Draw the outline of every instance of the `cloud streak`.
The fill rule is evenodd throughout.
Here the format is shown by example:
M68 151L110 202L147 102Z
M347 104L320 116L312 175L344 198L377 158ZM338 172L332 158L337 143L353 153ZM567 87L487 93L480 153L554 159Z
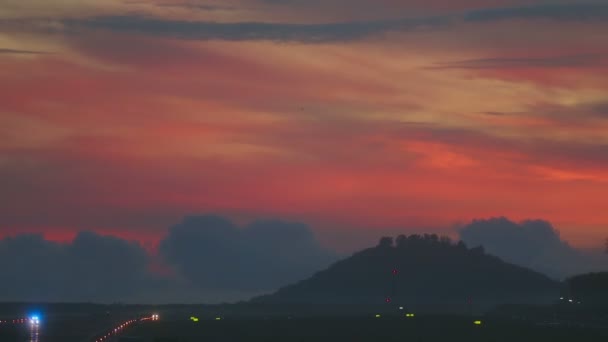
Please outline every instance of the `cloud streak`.
M526 68L562 68L566 67L573 68L587 67L608 66L606 62L608 56L593 54L595 55L586 54L582 55L553 56L542 58L509 58L499 57L467 60L439 63L429 68L434 69L503 69Z
M49 54L50 52L41 51L27 50L14 49L4 48L0 48L0 54L21 54L32 55Z
M373 35L393 31L410 31L433 27L444 26L446 22L445 18L440 17L432 18L361 22L353 22L318 24L286 24L255 22L225 23L193 21L171 21L139 16L107 16L86 19L64 20L63 24L70 29L101 29L132 32L185 39L242 41L249 40L296 41L310 43L316 43L357 40Z
M399 32L407 32L450 27L460 22L491 22L512 19L522 19L526 20L547 19L562 21L596 21L608 18L608 5L600 4L582 4L560 5L548 4L537 6L472 10L463 14L451 14L426 17L344 22L309 24L255 22L226 22L168 20L145 16L134 15L103 16L75 19L65 19L60 22L70 31L78 31L84 29L99 29L123 32L135 32L144 34L194 40L216 40L239 41L259 40L280 41L292 41L308 43L321 43L358 40L394 31ZM486 63L531 64L560 64L575 63L586 57L580 56L572 56L553 59L525 60L510 59L498 60L480 60L474 61L477 65Z
M608 16L608 5L599 3L581 3L579 4L545 4L533 6L521 7L515 7L495 8L474 10L469 12L464 15L464 20L471 22L485 22L506 20L513 19L546 19L564 21L594 21L605 20Z

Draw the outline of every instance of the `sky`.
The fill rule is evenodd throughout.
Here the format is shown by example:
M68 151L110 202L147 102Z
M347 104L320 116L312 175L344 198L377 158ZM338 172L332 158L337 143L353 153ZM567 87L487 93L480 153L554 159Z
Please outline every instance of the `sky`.
M504 216L517 223L528 219L550 221L564 241L579 248L599 248L608 233L608 77L608 1L540 0L422 0L232 0L220 1L156 0L3 0L0 15L0 238L33 233L44 234L43 243L73 243L83 233L135 241L158 255L160 242L170 238L170 229L192 215L216 214L242 228L261 220L304 222L325 249L344 254L374 241L383 233L401 230L452 234L473 220Z

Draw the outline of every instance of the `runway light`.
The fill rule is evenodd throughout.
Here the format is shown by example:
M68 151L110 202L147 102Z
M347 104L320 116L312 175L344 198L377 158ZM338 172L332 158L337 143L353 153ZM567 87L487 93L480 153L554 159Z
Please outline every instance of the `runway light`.
M482 325L482 321L478 320L477 320L473 322L475 325Z
M40 319L38 315L35 315L30 317L30 323L36 325L38 325L40 323ZM23 322L23 320L20 321Z
M404 308L403 307L399 307L399 310L403 310Z
M381 315L380 314L376 314L375 317L376 318L381 318Z
M215 320L218 321L222 319L221 317L216 317Z
M411 318L415 317L415 314L413 313L408 313L404 316Z

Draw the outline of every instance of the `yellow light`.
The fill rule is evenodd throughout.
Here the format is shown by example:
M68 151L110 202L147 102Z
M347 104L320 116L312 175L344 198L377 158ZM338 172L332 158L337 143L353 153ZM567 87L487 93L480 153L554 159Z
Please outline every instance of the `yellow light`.
M381 315L380 314L376 314L375 317L377 318L381 318Z
M481 325L482 323L482 321L478 320L477 320L473 322L475 325Z
M407 312L406 317L415 317L415 314L413 313L408 313Z
M190 318L193 322L197 322L200 320L196 317L190 317Z
M221 317L216 317L215 320L221 320Z

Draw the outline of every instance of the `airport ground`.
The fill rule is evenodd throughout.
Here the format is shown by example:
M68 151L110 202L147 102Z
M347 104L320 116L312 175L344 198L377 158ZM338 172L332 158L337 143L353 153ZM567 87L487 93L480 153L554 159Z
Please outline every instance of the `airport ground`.
M422 316L413 318L401 317L369 317L341 319L337 318L272 319L204 321L193 322L185 320L175 321L159 321L154 324L140 325L130 330L128 336L137 337L139 341L162 342L193 342L197 341L216 342L232 341L263 342L325 342L346 341L350 342L401 341L503 341L507 342L540 341L608 341L608 329L560 325L541 325L518 321L472 319L468 317L446 316Z
M150 320L139 322L116 334L104 339L110 342L256 342L291 342L380 341L384 342L399 341L464 341L468 342L477 341L533 342L542 341L608 341L608 326L599 325L587 326L578 323L556 322L539 322L491 317L484 317L423 315L411 317L391 315L340 318L336 317L325 317L321 318L307 317L238 318L203 316L199 317L167 313L165 317L157 321ZM95 341L91 333L116 324L116 317L101 317L83 316L79 317L57 317L48 321L41 325L37 336L31 335L32 327L26 324L0 326L0 342L76 342Z

